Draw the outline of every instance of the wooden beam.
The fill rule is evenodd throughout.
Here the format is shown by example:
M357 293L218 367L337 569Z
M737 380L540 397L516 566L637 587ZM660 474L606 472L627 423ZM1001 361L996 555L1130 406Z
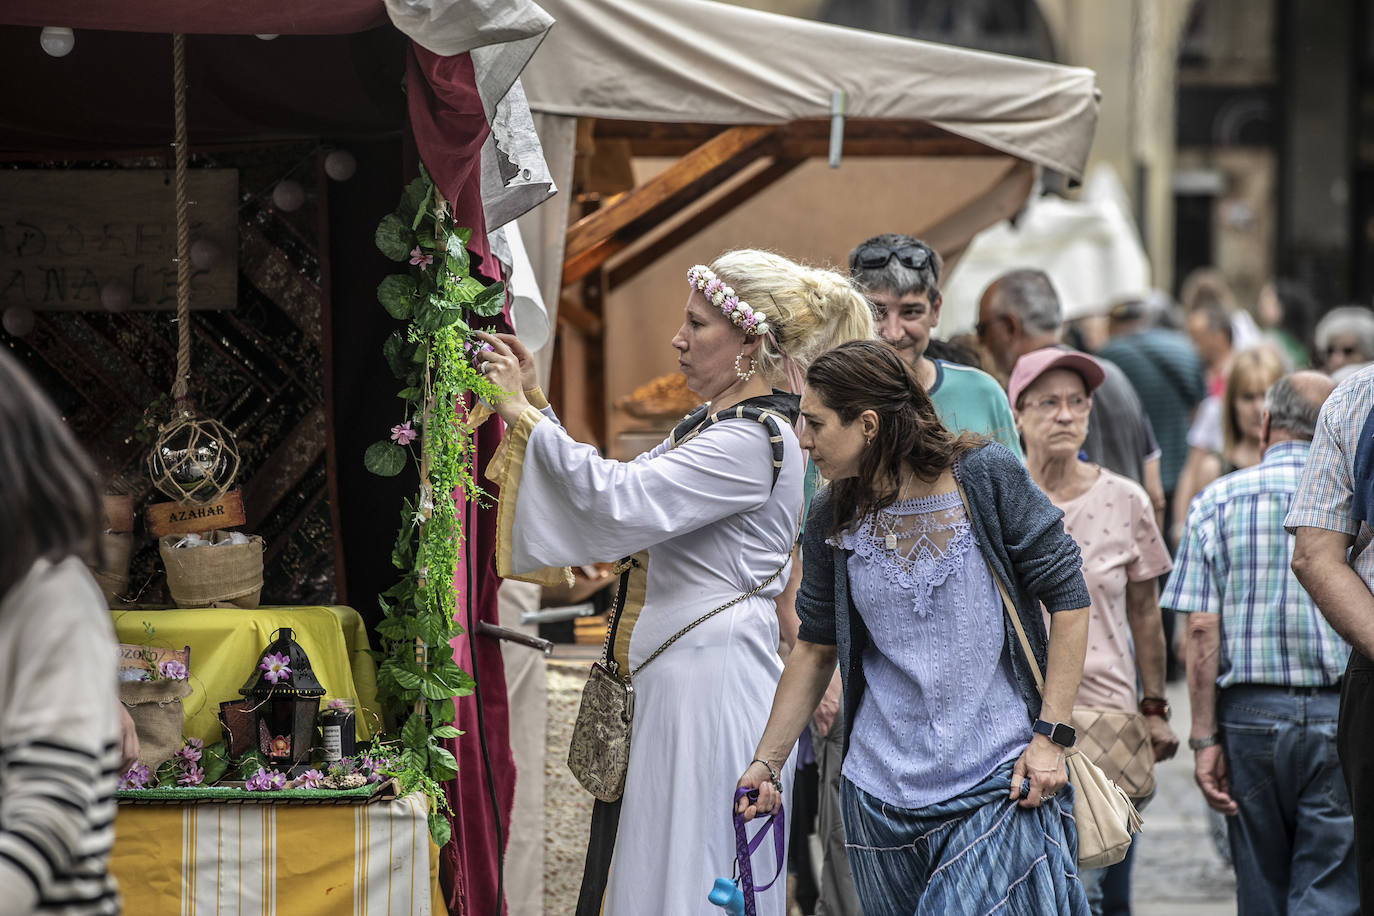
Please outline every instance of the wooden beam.
M575 330L585 337L592 338L600 338L604 329L604 324L601 317L584 308L579 304L565 298L561 298L558 305L557 321Z
M563 285L573 283L599 268L610 256L626 247L691 200L705 193L755 159L776 152L777 128L748 126L728 129L692 150L674 165L614 202L584 217L569 228L565 249Z
M611 291L628 281L676 247L794 170L804 160L795 158L778 158L770 165L746 179L706 206L639 250L608 271L608 286Z

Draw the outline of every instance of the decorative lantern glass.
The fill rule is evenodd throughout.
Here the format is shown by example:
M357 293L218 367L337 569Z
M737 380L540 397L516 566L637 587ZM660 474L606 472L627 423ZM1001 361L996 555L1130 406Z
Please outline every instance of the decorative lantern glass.
M293 640L291 628L280 628L274 635L272 643L264 650L254 671L239 693L246 698L253 715L253 727L257 737L257 746L274 769L292 776L309 767L320 700L326 691L315 676L306 652Z

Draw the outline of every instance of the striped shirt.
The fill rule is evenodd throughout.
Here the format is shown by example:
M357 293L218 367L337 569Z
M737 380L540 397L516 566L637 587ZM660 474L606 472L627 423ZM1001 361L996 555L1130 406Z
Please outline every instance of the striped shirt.
M1290 569L1293 543L1283 526L1310 448L1307 442L1283 441L1266 450L1260 464L1223 477L1202 491L1193 501L1188 514L1185 537L1159 604L1178 612L1221 613L1221 653L1217 685L1332 686L1340 680L1350 649L1322 617Z
M1374 550L1367 549L1374 538L1374 529L1354 519L1353 510L1355 484L1352 472L1359 439L1370 411L1374 409L1374 367L1368 367L1349 377L1328 397L1320 413L1308 462L1301 478L1300 487L1284 523L1290 533L1302 526L1346 533L1355 538L1351 564L1369 588L1374 592Z
M107 606L82 562L70 558L54 565L43 559L0 599L0 893L0 912L78 915L119 913L119 898L106 868L114 837L114 790L120 762L115 640Z

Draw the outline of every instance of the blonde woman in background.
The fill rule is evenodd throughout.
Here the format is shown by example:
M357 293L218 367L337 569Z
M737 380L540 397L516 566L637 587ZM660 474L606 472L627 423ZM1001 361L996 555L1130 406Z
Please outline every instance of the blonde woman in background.
M784 589L801 512L804 459L794 431L802 374L819 353L843 341L874 336L869 306L842 275L807 267L766 251L741 250L689 270L684 323L671 342L690 389L708 398L662 444L628 464L609 460L567 436L537 391L531 357L512 336L488 337L494 349L478 357L478 367L511 396L493 406L508 425L503 451L488 473L501 484L497 561L501 576L537 576L542 568L632 557L610 653L620 674L633 673L634 707L625 793L614 803L596 801L578 915L719 914L706 898L716 877L729 874L735 854L731 807L739 767L750 759L781 673L777 598ZM758 896L758 914L782 916L785 881ZM782 786L790 785L791 762L777 771ZM683 634L682 630L717 608L721 611Z
M1272 346L1262 345L1241 352L1233 358L1220 402L1219 430L1208 430L1215 438L1204 442L1190 432L1190 450L1177 484L1173 506L1174 542L1178 543L1190 504L1198 492L1217 479L1239 469L1253 466L1259 462L1261 451L1259 436L1265 391L1284 374L1283 363ZM1206 404L1198 409L1200 419Z

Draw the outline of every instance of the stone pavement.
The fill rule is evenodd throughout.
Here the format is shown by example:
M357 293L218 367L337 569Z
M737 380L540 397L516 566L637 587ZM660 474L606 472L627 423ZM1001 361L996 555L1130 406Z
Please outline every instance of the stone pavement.
M1184 682L1168 684L1168 697L1173 709L1172 725L1184 744L1175 758L1156 766L1157 794L1144 813L1145 831L1136 838L1137 850L1133 871L1132 916L1235 916L1235 877L1212 841L1207 808L1193 778L1193 754L1185 748L1189 727L1189 703Z

